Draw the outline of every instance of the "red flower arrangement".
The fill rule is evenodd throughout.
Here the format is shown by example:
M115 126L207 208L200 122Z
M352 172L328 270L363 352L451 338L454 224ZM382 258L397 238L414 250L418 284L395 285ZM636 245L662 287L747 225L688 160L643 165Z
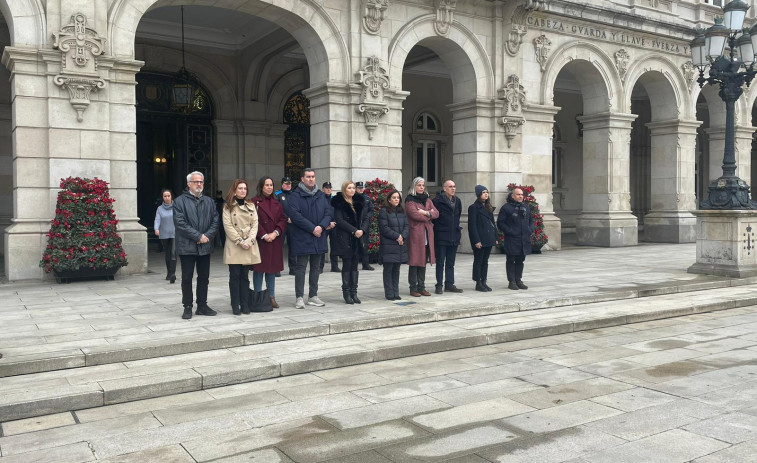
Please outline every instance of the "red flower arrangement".
M548 236L544 230L543 216L540 212L539 204L533 196L534 187L530 185L517 185L511 182L507 187L508 196L514 189L518 188L522 190L524 195L524 202L530 207L532 219L534 223L534 231L531 238L532 249L537 251L543 247L548 241ZM502 232L498 230L498 246L502 251L504 248L504 236Z
M96 178L92 179L76 177L71 177L61 180L54 217L51 221L51 227L47 234L48 242L39 265L47 272L74 271L83 268L117 268L127 265L126 254L123 249L121 237L117 234L116 226L118 221L112 208L114 201L109 195L108 183Z
M378 218L379 212L384 203L389 192L395 189L394 185L387 181L377 178L365 183L365 193L369 196L373 203L374 213L369 226L369 230L368 253L372 255L378 255L380 248L380 237L378 227Z

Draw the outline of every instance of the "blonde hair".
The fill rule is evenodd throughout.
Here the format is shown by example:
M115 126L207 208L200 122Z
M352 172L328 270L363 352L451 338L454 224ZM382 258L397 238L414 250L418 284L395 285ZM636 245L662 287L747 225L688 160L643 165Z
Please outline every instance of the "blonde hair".
M353 212L356 212L354 207L353 198L348 196L347 197L346 191L348 186L351 184L355 187L355 182L351 181L352 180L347 180L342 183L341 190L343 198L350 206L352 208Z

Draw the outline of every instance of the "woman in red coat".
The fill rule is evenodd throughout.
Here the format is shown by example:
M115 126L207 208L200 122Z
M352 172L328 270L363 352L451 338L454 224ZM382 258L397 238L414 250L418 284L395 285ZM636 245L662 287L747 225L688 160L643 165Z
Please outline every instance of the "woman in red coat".
M253 265L253 285L255 291L261 291L264 276L273 308L279 307L275 300L275 274L283 270L283 239L287 224L287 219L281 204L273 195L274 185L271 177L265 176L259 180L257 187L257 196L252 199L258 214L258 233L257 238L261 259L261 263Z
M408 251L408 263L409 267L408 278L411 296L415 297L432 295L425 288L425 281L426 263L435 264L434 241L433 225L431 221L439 217L439 213L425 191L425 180L421 177L416 177L406 198L405 210L409 226L409 236L407 241Z

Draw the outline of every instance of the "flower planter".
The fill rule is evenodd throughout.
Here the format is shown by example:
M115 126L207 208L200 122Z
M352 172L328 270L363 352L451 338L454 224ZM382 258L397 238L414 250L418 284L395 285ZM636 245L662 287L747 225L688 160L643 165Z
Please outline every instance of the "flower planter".
M114 280L119 267L113 267L111 268L80 268L76 270L60 271L54 271L55 276L57 283L69 283L75 280L83 280L98 279L102 278L106 280Z

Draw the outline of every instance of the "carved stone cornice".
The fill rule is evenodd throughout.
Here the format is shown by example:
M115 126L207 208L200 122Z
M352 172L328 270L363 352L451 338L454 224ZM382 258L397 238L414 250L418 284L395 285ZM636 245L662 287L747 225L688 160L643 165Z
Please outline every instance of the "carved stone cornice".
M366 66L358 72L358 82L362 89L360 101L357 107L357 112L365 117L365 125L369 135L369 139L373 139L373 134L378 124L380 118L389 111L385 98L385 91L389 88L390 82L389 75L386 69L381 66L379 57L373 56L368 58Z
M367 32L374 35L379 33L384 19L385 19L385 12L388 8L389 4L389 0L365 0L365 6L363 18L363 26Z
M79 122L83 121L83 114L89 105L91 92L104 88L105 82L98 76L98 64L97 59L103 52L104 39L100 38L97 32L87 27L87 17L82 13L77 13L71 16L71 23L54 34L54 42L53 47L61 51L61 73L52 78L54 83L68 91L71 104L77 114L77 118Z
M449 30L454 20L454 11L456 7L457 0L438 0L436 11L436 16L434 22L434 29L438 35L445 36L449 33Z

